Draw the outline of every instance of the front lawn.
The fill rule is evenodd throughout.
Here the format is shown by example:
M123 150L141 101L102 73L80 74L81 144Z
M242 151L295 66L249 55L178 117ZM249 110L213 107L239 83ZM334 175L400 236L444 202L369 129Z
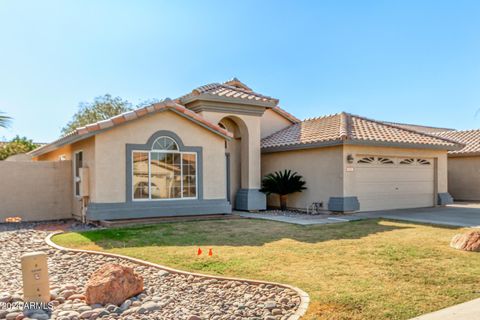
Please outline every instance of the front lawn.
M54 241L62 246L118 253L189 271L272 281L290 284L299 287L310 294L311 302L306 319L405 319L479 297L480 254L460 252L449 248L449 241L453 235L464 230L459 229L381 220L369 220L318 226L301 226L261 220L219 220L167 223L145 226L63 234L54 237ZM200 246L205 254L199 257L195 254ZM206 254L211 247L214 255L210 258Z

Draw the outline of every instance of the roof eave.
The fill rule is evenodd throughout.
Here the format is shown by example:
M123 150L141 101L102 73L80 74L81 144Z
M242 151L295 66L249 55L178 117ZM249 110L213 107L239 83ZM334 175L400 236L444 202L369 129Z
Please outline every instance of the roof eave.
M89 138L107 129L101 129L103 130L78 135L80 134L73 135L66 137L61 138L51 143L39 148L33 150L28 153L27 154L33 157L37 157L55 150L66 145L72 144L79 141Z
M268 101L260 101L252 99L237 98L231 97L217 96L206 93L202 93L197 95L188 95L190 96L180 98L180 102L185 105L198 100L206 101L221 102L235 104L255 106L266 108L272 108L278 105L279 100L275 99Z
M44 146L31 151L27 154L36 157L37 157L47 153L55 150L63 146L71 144L88 138L101 133L111 128L115 127L119 127L131 121L125 121L121 123L114 126L110 126L97 130L80 134L74 134L70 136L63 137L51 143ZM172 107L166 107L161 109L154 112L148 113L131 120L137 120L137 119L167 111L171 111L182 117L187 119L199 125L215 134L219 135L225 139L230 141L233 137L216 130L201 122L179 111Z
M459 150L464 147L452 146L440 145L424 144L412 143L390 142L386 141L366 140L353 140L349 139L345 140L340 139L334 140L299 144L283 145L281 146L265 147L261 149L262 153L268 153L288 151L328 147L342 145L376 146L381 147L388 147L408 149L419 149L442 150L448 151Z
M465 146L459 145L445 145L427 144L417 143L399 142L395 142L376 140L346 140L345 143L347 145L357 145L376 146L387 147L404 148L421 149L440 150L451 151L456 150L460 150Z
M460 153L452 152L454 153L449 152L448 155L449 158L466 157L473 157L480 156L480 151L477 151L473 152L458 152Z

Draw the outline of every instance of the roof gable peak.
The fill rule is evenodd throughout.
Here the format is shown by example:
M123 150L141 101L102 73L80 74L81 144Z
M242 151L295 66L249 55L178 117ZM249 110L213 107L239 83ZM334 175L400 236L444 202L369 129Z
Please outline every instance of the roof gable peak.
M237 88L252 92L253 90L245 84L235 77L233 77L233 78L229 80L224 82L225 85L228 85Z

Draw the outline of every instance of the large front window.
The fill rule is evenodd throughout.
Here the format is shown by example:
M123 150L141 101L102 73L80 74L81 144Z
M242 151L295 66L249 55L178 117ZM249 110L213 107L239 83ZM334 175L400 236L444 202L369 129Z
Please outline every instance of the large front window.
M148 151L133 151L132 157L133 161L132 179L133 197L134 200L151 200L174 199L197 198L197 170L196 165L197 154L190 152L181 152L174 140L168 137L159 137L152 145L152 150Z

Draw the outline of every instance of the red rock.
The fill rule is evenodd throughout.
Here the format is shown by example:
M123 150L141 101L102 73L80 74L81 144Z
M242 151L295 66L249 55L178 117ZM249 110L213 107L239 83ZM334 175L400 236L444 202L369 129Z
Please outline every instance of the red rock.
M467 251L473 251L480 252L480 231L470 231L470 232L463 234L458 234L453 237L451 241L450 246L456 249Z
M114 264L105 264L92 274L86 286L85 293L86 303L89 304L103 304L101 305L112 304L119 305L129 298L143 292L143 277L134 273L132 268Z

